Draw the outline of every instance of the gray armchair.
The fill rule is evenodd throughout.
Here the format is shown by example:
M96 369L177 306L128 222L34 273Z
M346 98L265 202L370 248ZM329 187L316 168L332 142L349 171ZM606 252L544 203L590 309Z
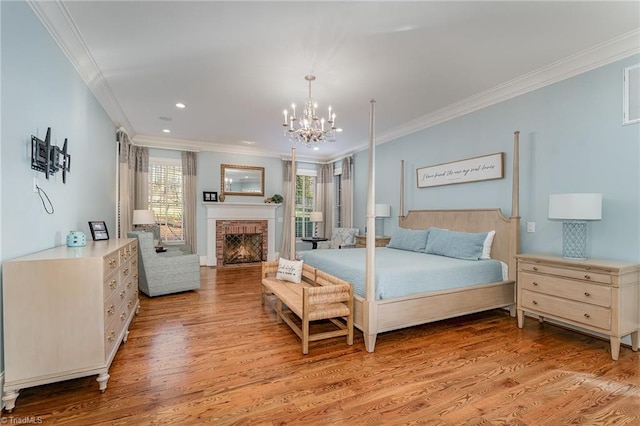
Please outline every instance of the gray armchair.
M200 288L200 273L199 256L195 254L185 254L179 250L172 250L161 253L156 253L153 233L144 231L135 231L127 233L130 238L138 238L139 248L139 290L150 297L198 289Z

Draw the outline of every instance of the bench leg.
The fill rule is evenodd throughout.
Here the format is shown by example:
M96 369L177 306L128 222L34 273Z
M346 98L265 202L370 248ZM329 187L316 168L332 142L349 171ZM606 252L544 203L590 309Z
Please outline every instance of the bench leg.
M309 340L309 321L303 319L302 322L302 353L304 354L308 354Z
M282 319L282 307L283 305L281 300L279 299L277 299L277 306L276 310L277 318L277 323L280 324L283 322Z

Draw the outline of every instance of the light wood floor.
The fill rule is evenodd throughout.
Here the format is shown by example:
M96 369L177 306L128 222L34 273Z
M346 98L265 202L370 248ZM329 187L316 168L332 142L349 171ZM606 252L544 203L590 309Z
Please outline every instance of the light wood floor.
M202 290L155 298L142 297L140 314L134 320L128 342L123 344L112 365L107 391L101 394L94 376L23 390L11 415L3 413L2 423L32 417L44 424L113 425L170 424L353 425L409 424L452 425L468 424L551 425L640 425L640 354L623 346L618 362L610 360L608 343L528 318L522 331L504 311L495 311L379 335L375 353L367 354L359 331L353 346L347 346L344 337L310 343L310 354L302 356L300 342L286 325L277 325L273 311L260 303L259 267L226 269L202 268Z

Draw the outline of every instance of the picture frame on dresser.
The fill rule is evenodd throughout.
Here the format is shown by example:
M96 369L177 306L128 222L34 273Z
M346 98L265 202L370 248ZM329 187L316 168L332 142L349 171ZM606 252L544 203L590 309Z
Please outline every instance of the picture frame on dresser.
M105 221L90 221L88 222L92 237L94 241L105 240L109 240L108 232Z

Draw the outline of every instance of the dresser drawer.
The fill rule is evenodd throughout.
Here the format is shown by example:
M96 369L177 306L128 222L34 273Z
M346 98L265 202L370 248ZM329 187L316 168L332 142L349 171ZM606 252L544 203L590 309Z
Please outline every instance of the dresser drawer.
M103 289L104 299L108 299L113 292L114 291L118 288L119 284L119 277L118 273L108 277L104 280L103 285Z
M110 275L118 269L119 265L119 256L117 251L113 252L103 257L103 264L104 278Z
M549 314L560 319L565 319L605 330L609 330L611 326L611 311L606 308L589 304L558 298L551 296L526 290L522 290L522 307L533 312L538 312L544 314Z
M588 268L581 268L577 267L572 269L565 267L557 267L548 265L527 263L520 263L520 270L538 273L548 274L563 277L595 282L609 284L611 284L611 275L601 272L593 271Z
M524 272L519 272L518 283L521 288L550 295L601 306L607 308L611 308L612 290L610 286L595 284L555 277Z

